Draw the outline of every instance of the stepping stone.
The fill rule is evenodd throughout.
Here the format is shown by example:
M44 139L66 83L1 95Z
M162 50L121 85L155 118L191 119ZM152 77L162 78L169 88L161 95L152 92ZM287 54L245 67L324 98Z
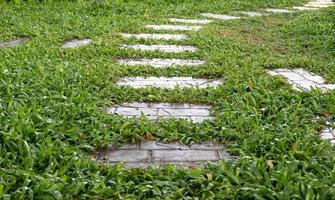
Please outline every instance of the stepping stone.
M193 60L173 59L165 59L156 58L152 59L139 59L135 60L131 59L121 59L117 60L117 63L122 65L137 66L149 66L157 68L163 68L177 66L194 66L203 65L205 62L202 60Z
M334 6L334 4L328 4L314 3L310 3L303 5L306 7L323 8Z
M76 40L71 40L66 42L62 47L63 48L75 48L88 45L90 44L92 40L90 39L86 39L80 40L74 39Z
M325 140L329 140L335 147L335 129L329 128L329 127L325 129L325 131L324 129L320 135L321 139Z
M135 88L154 87L173 89L177 87L184 88L188 88L197 87L201 88L214 87L214 88L223 83L223 81L221 80L207 79L197 79L190 77L124 77L126 78L121 78L116 84L120 86L127 86Z
M27 38L17 38L17 39L10 41L4 42L0 42L0 47L3 47L16 46L25 41L29 39Z
M300 11L307 10L318 10L318 8L306 7L293 7L293 9L300 10Z
M151 120L155 120L159 118L167 119L171 118L184 119L189 120L195 123L200 123L206 120L211 120L214 118L210 114L211 107L205 105L183 104L161 103L144 103L135 102L131 103L127 103L119 105L112 106L107 108L107 112L110 114L114 114L121 115L125 117L138 117L145 116Z
M216 162L222 160L229 160L230 158L223 145L219 144L214 144L210 142L206 142L199 144L195 144L191 146L181 144L176 142L172 143L164 143L153 141L143 141L133 144L124 144L123 146L119 147L113 145L109 148L107 150L95 152L93 157L96 161L101 162L105 162L107 161L111 164L116 164L122 161L126 167L150 167L148 166L158 167L163 166L167 164L172 164L185 167L191 167L199 165L206 162ZM195 146L198 148L193 148Z
M206 17L217 19L224 20L229 20L240 19L241 17L232 16L226 15L215 14L209 13L202 13L199 15Z
M122 45L121 48L126 48L124 49L130 48L135 50L150 51L158 51L172 53L190 52L194 52L198 49L196 47L190 46L169 45L150 45L136 44L134 45Z
M212 20L195 19L186 19L172 18L167 19L171 22L178 23L182 23L197 24L208 24L212 22Z
M268 11L266 12L279 13L292 13L293 11L292 10L284 9L275 9L269 8L264 10Z
M238 12L244 15L246 15L250 17L257 17L265 15L263 13L248 11L240 11Z
M148 34L144 33L138 34L133 34L121 33L121 34L124 38L128 38L145 39L162 40L182 40L186 39L186 35L178 34Z
M179 25L147 25L144 27L149 28L156 30L163 30L180 31L196 31L201 29L203 27L199 26L195 26Z
M320 76L316 75L305 70L300 68L296 68L298 69L279 69L269 70L268 73L273 76L277 75L284 76L288 81L291 85L293 85L294 89L299 90L310 90L314 88L318 88L323 90L324 91L331 90L335 89L335 84L326 84L324 83L324 79Z

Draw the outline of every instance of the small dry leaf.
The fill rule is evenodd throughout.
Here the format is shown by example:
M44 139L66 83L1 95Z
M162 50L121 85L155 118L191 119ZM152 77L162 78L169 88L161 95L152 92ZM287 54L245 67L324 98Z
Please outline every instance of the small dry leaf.
M146 134L146 140L148 141L152 141L154 138L153 134L149 132Z
M269 160L268 159L267 164L271 170L274 166L273 163L273 160Z

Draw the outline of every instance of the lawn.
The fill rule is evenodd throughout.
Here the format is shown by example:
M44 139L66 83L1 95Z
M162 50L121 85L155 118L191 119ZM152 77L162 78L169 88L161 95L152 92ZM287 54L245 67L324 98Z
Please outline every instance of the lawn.
M15 47L0 47L0 199L209 199L335 199L335 149L329 141L321 140L318 134L335 114L335 89L324 94L319 90L301 92L294 90L283 78L269 76L265 70L273 68L302 68L322 76L330 83L335 83L335 7L287 14L271 14L266 16L227 21L215 21L197 32L187 32L188 38L182 41L153 41L122 38L119 33L163 32L143 28L149 24L168 24L166 17L200 18L199 13L207 12L236 15L236 11L259 11L265 8L283 8L303 5L306 0L186 0L102 0L5 2L0 0L0 41L9 41L19 37L28 39ZM97 164L91 157L92 152L110 145L147 139L148 134L164 142L177 141L187 144L209 141L224 144L229 152L235 159L188 169L169 165L162 168L131 169L118 165ZM198 124L176 119L151 121L143 117L130 119L107 114L106 106L133 101L147 102L196 103L213 105L214 120ZM214 89L169 89L150 88L136 89L117 86L115 82L124 76L189 76L203 78L224 78L224 84ZM158 58L205 59L205 65L198 67L159 68L122 66L115 63L118 58ZM118 48L122 44L132 44L137 42L147 44L176 44L196 46L199 50L194 53L169 53L132 51ZM92 38L92 44L74 49L61 48L66 40Z

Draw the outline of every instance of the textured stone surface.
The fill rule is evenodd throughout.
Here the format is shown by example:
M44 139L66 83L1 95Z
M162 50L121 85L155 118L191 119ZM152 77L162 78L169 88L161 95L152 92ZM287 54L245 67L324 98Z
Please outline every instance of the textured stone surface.
M161 40L181 40L186 39L186 35L178 34L149 34L145 33L135 34L121 33L121 35L125 38L131 38L144 39Z
M149 161L150 153L149 151L141 150L115 150L117 151L112 151L107 154L107 159L111 162L147 162Z
M268 11L266 12L279 13L289 13L294 12L292 10L284 9L277 9L269 8L264 10Z
M335 6L335 2L334 2L331 0L315 0L317 1L312 1L307 3L302 7L293 7L293 9L300 10L316 10L322 8L330 7L331 6Z
M202 88L211 87L215 87L224 82L222 80L206 79L198 79L190 77L124 77L126 78L121 78L116 84L120 86L127 86L135 88L152 87L168 88L171 89L178 87L184 88L197 87Z
M269 70L268 73L273 76L278 75L283 76L287 79L290 84L292 84L294 89L301 90L310 90L314 88L318 88L323 90L324 91L335 89L335 84L326 84L324 80L321 76L316 75L305 70L300 68L296 68L298 69L277 69Z
M27 38L17 38L17 39L10 41L4 42L0 42L0 47L3 47L16 46L25 41L29 39Z
M130 48L135 50L150 51L158 51L171 53L190 52L194 52L198 49L196 47L190 46L169 45L150 45L136 44L134 45L122 45L121 48Z
M202 13L199 15L206 17L217 19L224 20L228 20L239 19L242 17L231 16L227 15L223 15L210 13Z
M321 139L328 140L334 145L335 145L335 130L331 128L326 128L325 131L324 129L320 135Z
M119 162L124 162L125 165L129 167L148 167L150 166L159 167L166 164L170 164L182 166L186 167L190 167L195 166L208 161L213 162L221 160L230 160L230 156L225 150L224 146L220 144L214 144L210 142L206 142L201 144L195 144L191 146L178 143L179 142L169 143L163 143L155 141L142 141L134 144L124 144L123 146L110 148L109 150L105 150L101 152L97 151L95 154L94 159L98 161L103 162L108 160L111 164L115 164ZM134 150L134 146L140 147Z
M156 30L163 30L180 31L196 31L201 29L203 27L199 26L195 26L179 25L147 25L144 27L149 28Z
M165 59L155 58L153 59L135 59L137 60L131 59L121 59L117 60L118 65L119 64L133 66L149 66L157 68L162 68L176 66L194 66L203 65L204 63L204 61L200 60L193 60L173 59Z
M178 23L182 23L197 24L208 24L212 22L212 20L196 19L186 19L172 18L167 19L171 22Z
M256 17L265 15L262 13L250 11L240 11L238 12L244 15L246 15L250 17Z
M211 106L188 104L181 104L159 103L142 103L134 102L132 103L127 103L119 105L112 106L107 108L107 112L110 114L116 114L121 115L127 117L139 117L143 115L153 120L159 118L168 119L173 117L178 118L190 120L194 122L202 122L205 120L212 120L210 113Z
M304 11L302 10L317 10L318 8L304 7L293 7L293 9Z
M87 39L79 40L75 39L75 40L68 41L61 47L66 48L75 48L83 46L85 46L91 43L92 41L91 39Z
M192 150L154 150L156 151L152 151L152 157L153 161L158 162L181 162L185 161L188 162L209 161L215 161L219 160L218 153L219 152L213 151Z

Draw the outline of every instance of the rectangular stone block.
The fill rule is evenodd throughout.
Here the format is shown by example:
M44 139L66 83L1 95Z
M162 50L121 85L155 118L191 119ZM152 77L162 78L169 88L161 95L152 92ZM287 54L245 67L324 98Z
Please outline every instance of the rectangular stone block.
M156 30L163 30L180 31L196 31L201 29L203 27L199 26L195 26L179 25L148 25L144 27L149 28Z
M200 79L198 79L190 77L126 77L121 79L120 79L116 84L120 86L127 86L135 88L152 87L156 87L172 89L177 87L186 88L197 87L201 88L212 87L216 87L220 84L222 84L222 80Z
M212 20L195 19L186 19L172 18L167 19L171 22L178 23L182 23L197 24L208 24L212 22Z
M227 15L223 15L210 13L202 13L199 15L206 17L217 19L222 20L230 20L239 19L242 17L231 16Z
M129 59L121 59L117 60L118 65L119 64L133 66L149 66L157 68L161 68L177 66L194 66L203 65L204 63L204 61L200 60L191 60L185 59L187 60L179 59L162 59L156 58L154 59L135 59L137 60Z
M68 41L61 47L66 48L75 48L83 46L85 46L91 43L92 40L91 39L87 39L79 40L75 39L75 40Z
M150 158L150 152L145 150L116 150L118 151L113 151L109 153L108 153L107 157L108 159L111 163L120 162L149 162Z
M153 150L152 153L152 160L155 162L189 162L208 161L216 161L219 159L216 151L211 151L191 150Z
M158 103L156 104L152 103L148 103L132 102L134 103L129 103L113 106L106 109L109 114L115 114L122 115L126 117L134 117L134 116L138 117L142 115L146 116L148 119L153 120L159 118L168 119L174 117L180 119L187 119L197 123L203 122L205 120L213 120L213 117L210 116L210 106L199 105L199 106L191 104L190 105L182 104L180 107L178 104Z
M140 143L140 149L143 150L188 150L189 148L189 146L178 143L164 143L152 141L145 141Z
M16 46L25 41L29 39L27 38L18 38L16 39L11 41L1 42L0 43L0 47L3 47Z
M131 49L145 51L158 51L170 53L174 53L189 52L194 52L198 49L196 47L190 46L171 45L149 45L139 44L135 44L133 45L121 45L121 48L127 49Z
M293 11L292 10L284 9L279 9L269 8L264 10L268 11L266 12L279 13L292 13Z
M121 33L121 35L125 38L130 38L143 39L160 40L182 40L186 39L186 35L178 34L149 34L145 33L135 34Z

